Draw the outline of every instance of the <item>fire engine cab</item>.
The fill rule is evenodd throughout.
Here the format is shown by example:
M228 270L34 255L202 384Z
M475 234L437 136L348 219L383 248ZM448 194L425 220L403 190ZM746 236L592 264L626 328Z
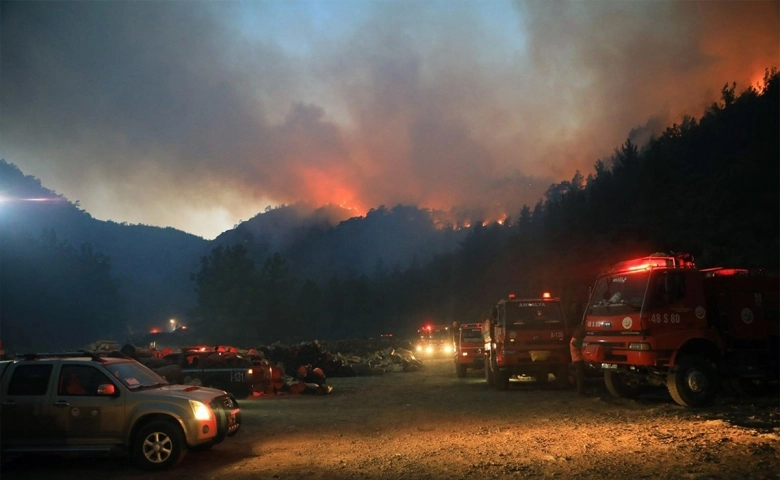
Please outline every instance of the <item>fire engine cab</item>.
M421 356L428 357L448 357L453 354L454 349L452 332L450 326L446 325L440 325L426 324L418 330L418 339L415 346L416 353Z
M682 406L698 406L708 404L722 385L734 392L745 392L778 379L780 327L778 309L780 286L777 275L771 276L762 271L727 268L697 269L689 254L654 254L649 256L622 262L599 276L593 288L583 319L587 334L584 340L583 357L590 365L603 370L606 387L614 397L636 397L648 387L665 385L674 401Z
M482 324L485 353L485 375L487 384L502 390L508 389L512 376L532 377L538 383L548 383L550 373L554 375L559 386L564 387L570 385L568 369L571 362L568 343L572 335L565 320L559 299L546 293L540 298L517 298L513 295L499 301L491 310L489 318Z
M484 366L484 353L483 355L484 342L481 323L468 323L460 325L456 335L455 346L455 354L454 358L457 376L462 378L465 377L469 368L476 369L482 369Z

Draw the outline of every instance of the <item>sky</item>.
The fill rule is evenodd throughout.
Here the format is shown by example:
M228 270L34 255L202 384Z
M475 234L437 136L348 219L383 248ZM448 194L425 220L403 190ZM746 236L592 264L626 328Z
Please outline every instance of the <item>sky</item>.
M372 208L402 204L447 211L464 220L516 218L524 204L533 207L551 184L593 173L596 161L607 158L629 137L640 145L687 115L698 119L719 96L724 85L737 82L737 92L759 85L767 68L780 67L780 1L684 1L646 0L513 1L486 0L156 1L2 1L0 7L0 157L101 220L175 228L209 239L270 208L298 203L340 205L361 216Z

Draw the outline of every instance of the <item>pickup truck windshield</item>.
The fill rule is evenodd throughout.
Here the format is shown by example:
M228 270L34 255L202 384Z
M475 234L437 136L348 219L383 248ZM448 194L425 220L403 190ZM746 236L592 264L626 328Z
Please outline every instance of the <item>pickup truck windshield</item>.
M106 369L126 386L131 389L135 389L165 385L170 384L167 380L149 368L135 361L119 362L106 365Z
M601 277L597 282L587 311L588 315L622 315L640 310L646 293L650 273L646 271L635 273L614 275Z

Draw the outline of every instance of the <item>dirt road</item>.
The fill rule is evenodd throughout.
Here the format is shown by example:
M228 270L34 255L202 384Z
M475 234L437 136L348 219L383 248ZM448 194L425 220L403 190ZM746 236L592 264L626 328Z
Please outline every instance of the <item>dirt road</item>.
M780 470L780 393L753 399L722 398L712 407L696 410L679 407L663 392L634 401L612 399L598 381L592 384L595 395L581 398L572 391L513 383L508 391L488 390L481 372L470 372L465 380L456 377L450 361L427 361L422 371L381 376L328 379L335 391L327 396L294 395L252 398L242 402L244 425L236 436L206 452L189 454L178 468L160 475L137 470L129 461L112 459L67 459L28 457L3 464L2 479L163 479L170 480L213 479L507 479L511 478L642 479L778 479Z

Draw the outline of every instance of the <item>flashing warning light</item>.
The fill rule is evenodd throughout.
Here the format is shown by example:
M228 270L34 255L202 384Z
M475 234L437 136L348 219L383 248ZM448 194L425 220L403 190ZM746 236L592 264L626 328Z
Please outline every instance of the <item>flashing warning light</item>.
M688 254L679 254L674 256L658 256L654 255L646 257L638 258L618 263L613 269L613 271L625 271L630 272L646 270L654 268L695 268L693 257Z
M549 292L545 292L542 294L542 298L547 299L551 298L551 294Z
M513 293L510 293L508 297L510 299L515 299L516 297L517 296Z

